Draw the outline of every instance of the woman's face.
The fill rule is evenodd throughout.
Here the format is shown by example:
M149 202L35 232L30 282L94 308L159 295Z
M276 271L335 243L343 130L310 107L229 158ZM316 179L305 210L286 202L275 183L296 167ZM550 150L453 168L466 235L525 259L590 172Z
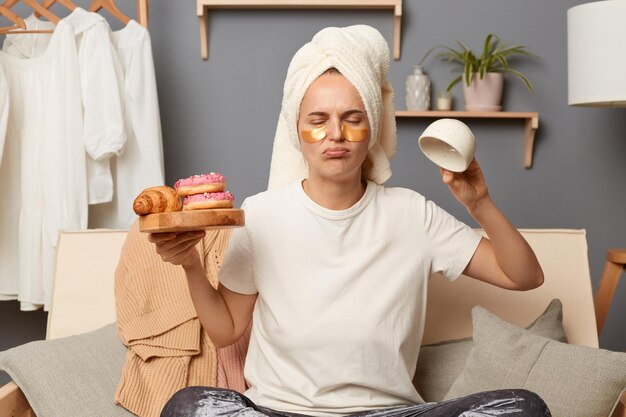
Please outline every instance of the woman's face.
M367 155L370 137L368 132L366 139L361 141L347 141L345 132L362 132L369 127L364 105L355 87L342 75L338 73L325 73L312 83L305 94L301 104L298 125L298 131L302 151L309 167L309 177L318 176L328 179L343 180L356 176L360 181L361 173L361 166ZM303 135L314 130L326 125L326 137L316 142L303 141Z

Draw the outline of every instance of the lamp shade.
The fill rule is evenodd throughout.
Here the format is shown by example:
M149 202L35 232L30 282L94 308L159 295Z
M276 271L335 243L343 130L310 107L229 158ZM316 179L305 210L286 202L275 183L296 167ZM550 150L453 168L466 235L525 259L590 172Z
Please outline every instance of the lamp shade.
M568 105L600 107L626 107L626 0L605 0L580 5L570 8L567 13L568 47Z

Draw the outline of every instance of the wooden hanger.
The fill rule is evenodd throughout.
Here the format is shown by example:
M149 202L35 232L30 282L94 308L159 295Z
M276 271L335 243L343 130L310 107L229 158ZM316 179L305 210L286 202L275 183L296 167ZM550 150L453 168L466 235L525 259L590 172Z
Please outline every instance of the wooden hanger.
M35 0L20 0L29 6L36 12L50 21L56 24L60 21L60 17L59 17L40 4Z
M130 18L122 13L116 5L114 0L94 0L88 10L91 12L96 12L103 8L109 11L115 17L123 23L127 24ZM137 21L146 28L148 25L149 0L137 0ZM74 10L77 6L72 0L44 0L42 6L47 9L55 3L59 3L61 4L70 10ZM20 1L18 0L7 0L10 1Z
M16 25L11 27L5 28L0 28L0 33L4 33L8 30L21 29L26 29L26 25L22 18L14 12L4 5L0 5L0 15L4 16Z
M53 4L58 3L62 5L71 11L72 11L78 7L76 4L74 4L72 0L44 0L41 4L43 8L49 9ZM35 14L38 15L38 13Z
M35 13L44 17L54 23L58 23L59 18L47 9L55 3L59 3L72 11L77 7L72 0L44 0L42 4L37 3L36 0L6 0L0 6L4 10L9 13L0 13L4 15L17 25L6 28L0 28L0 34L11 33L50 33L53 31L47 30L24 30L25 24L21 18L9 9L11 7L21 1L35 10ZM116 18L126 25L129 22L130 18L121 12L117 7L114 0L93 0L88 10L92 12L96 12L103 8L108 11ZM147 27L148 25L149 0L137 0L138 20L142 26Z
M121 12L117 7L114 0L93 0L88 10L91 12L97 12L103 8L112 14L112 15L126 25L130 20L130 18Z
M6 0L0 6L4 11L5 16L9 17L6 12L13 15L17 15L9 9L20 1L31 7L36 12L43 16L55 24L59 22L60 18L40 5L36 0ZM0 29L0 34L16 34L39 33L52 33L54 30L28 30L23 20L18 16L21 22L12 27L4 28Z
M2 5L4 8L9 9L19 2L21 2L27 5L32 8L35 12L49 20L51 22L56 24L61 20L58 16L51 12L40 4L35 0L5 0ZM51 33L53 30L14 30L18 28L11 28L1 33L13 33L17 34L32 33Z

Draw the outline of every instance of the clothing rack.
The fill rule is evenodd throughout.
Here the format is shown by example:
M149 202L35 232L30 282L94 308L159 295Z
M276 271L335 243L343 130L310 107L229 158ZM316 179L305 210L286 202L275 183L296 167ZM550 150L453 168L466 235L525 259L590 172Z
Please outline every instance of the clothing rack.
M15 4L22 2L31 7L37 15L42 15L50 21L56 23L61 19L47 8L58 2L72 11L77 6L70 0L47 0L40 4L34 0L4 0L0 5L0 14L9 20L15 25L10 27L0 28L0 34L13 33L45 33L50 31L37 31L23 30L25 27L22 17L13 12L11 9ZM97 12L102 9L106 10L114 17L125 24L131 19L121 12L117 7L114 0L93 0L87 9L92 12ZM144 27L148 28L149 0L137 0L137 16L136 20Z

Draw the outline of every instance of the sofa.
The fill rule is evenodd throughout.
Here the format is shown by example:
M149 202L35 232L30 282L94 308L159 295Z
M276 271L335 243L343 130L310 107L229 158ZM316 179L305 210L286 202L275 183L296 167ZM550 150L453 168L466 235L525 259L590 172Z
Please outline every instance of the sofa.
M473 360L480 371L484 370L477 351L478 341L475 326L479 319L489 327L503 325L500 335L509 332L515 341L527 336L525 328L532 327L546 307L557 298L562 306L562 325L569 345L534 336L533 343L542 342L541 354L555 344L557 358L568 355L569 350L557 350L569 347L582 349L585 355L592 355L603 350L598 348L598 328L610 306L611 297L601 297L594 303L588 260L586 235L584 230L521 229L520 231L534 250L544 271L546 283L538 289L522 292L503 290L463 276L452 283L440 276L433 276L430 282L424 339L422 353L443 346L449 354L463 344L466 353L472 349L467 358L463 357L456 366L461 367ZM115 323L114 273L127 232L112 230L89 230L76 232L65 232L61 235L58 253L52 304L48 317L46 341L33 343L50 343L56 340L68 340ZM0 388L0 417L35 416L32 405L37 399L37 390L21 388L13 381ZM610 417L626 417L626 385L617 385L620 401L610 407ZM445 390L449 390L451 381L458 385L459 377L458 372L465 372L466 381L472 381L467 369L450 371L456 373L446 384ZM603 291L613 294L617 281L604 279ZM604 389L602 384L594 383L592 377L586 375L590 390ZM616 353L611 358L617 358L616 366L621 366L625 354ZM420 380L418 390L430 385L430 380ZM529 345L523 345L518 352L527 353ZM476 346L467 345L468 341L474 335ZM433 373L433 369L420 372L422 376ZM546 375L554 374L556 370L550 369ZM449 368L455 360L446 361ZM603 318L596 323L596 314ZM478 311L475 305L482 306L482 310ZM40 411L39 417L47 417ZM573 358L579 351L574 349ZM93 416L102 415L94 411ZM556 361L552 359L547 366Z

